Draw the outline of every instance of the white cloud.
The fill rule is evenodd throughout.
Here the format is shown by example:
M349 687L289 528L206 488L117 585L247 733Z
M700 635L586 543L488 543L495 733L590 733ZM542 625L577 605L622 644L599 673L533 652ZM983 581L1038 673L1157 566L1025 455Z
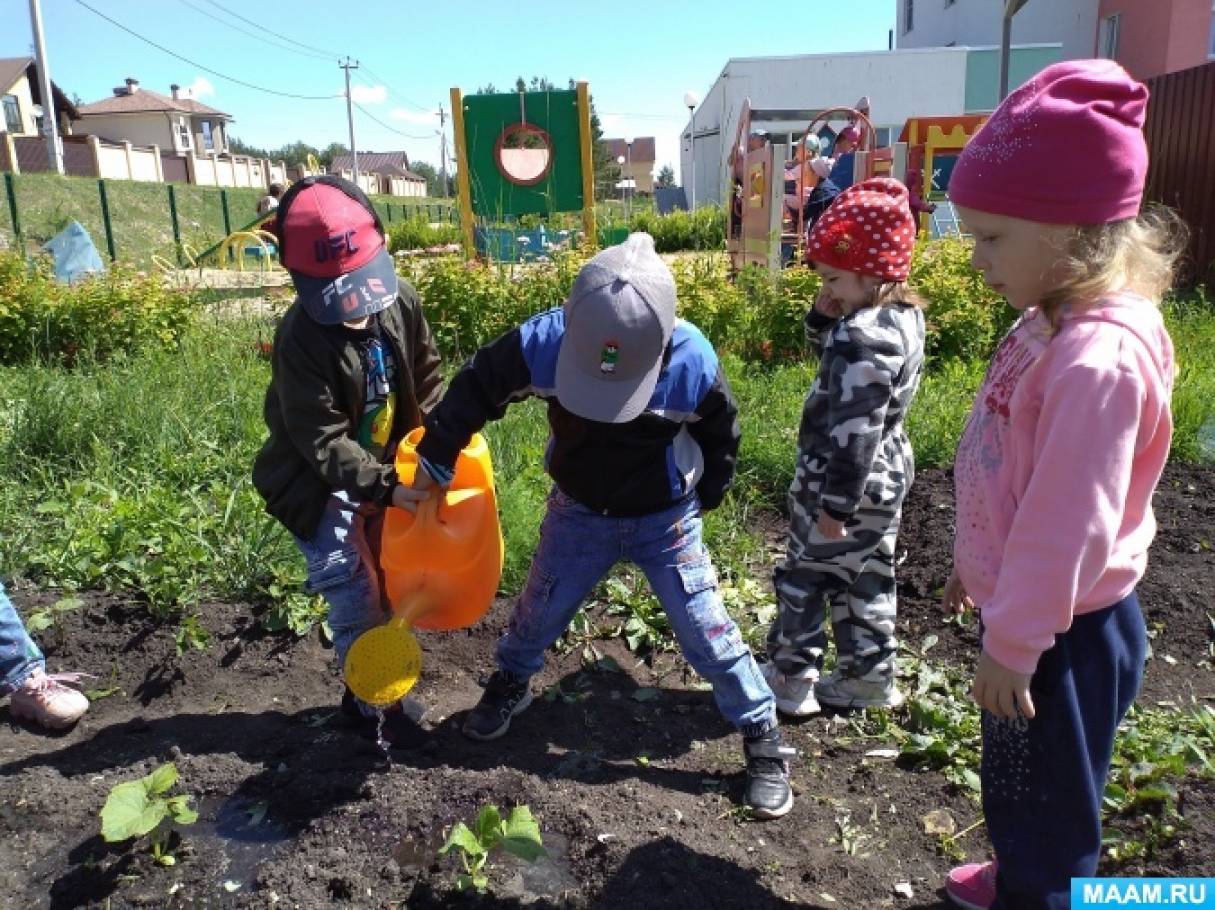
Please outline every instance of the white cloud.
M429 126L438 124L438 111L413 111L398 107L392 109L389 116L392 119L414 124Z
M197 98L212 96L216 94L213 84L206 78L202 76L198 76L191 85L186 88L186 93L188 97Z
M351 86L351 96L353 101L366 104L378 104L384 102L387 97L387 89L382 85L372 87L356 84Z

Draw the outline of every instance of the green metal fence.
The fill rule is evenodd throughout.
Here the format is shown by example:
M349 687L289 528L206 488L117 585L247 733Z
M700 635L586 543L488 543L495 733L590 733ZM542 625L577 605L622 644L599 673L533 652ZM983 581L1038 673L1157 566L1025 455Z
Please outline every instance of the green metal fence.
M60 176L46 173L16 174L4 172L0 210L0 234L10 245L33 252L74 219L88 230L102 256L148 267L156 255L181 265L255 219L257 200L264 194L259 188L224 188ZM385 226L419 215L432 222L457 220L454 203L431 200L405 201L374 196L373 203Z

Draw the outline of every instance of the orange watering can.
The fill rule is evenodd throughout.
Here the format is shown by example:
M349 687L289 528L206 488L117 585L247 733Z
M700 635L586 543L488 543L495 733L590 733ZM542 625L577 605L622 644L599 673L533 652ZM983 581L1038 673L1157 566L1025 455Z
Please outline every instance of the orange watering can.
M481 435L476 433L458 457L451 486L419 504L416 514L390 507L385 514L380 556L387 596L395 617L387 624L360 635L348 652L343 670L354 694L371 705L389 705L403 697L415 684L421 669L421 652L411 629L451 630L470 626L486 613L497 590L503 564L504 549L498 516L491 461L487 444ZM410 432L398 447L395 464L400 483L411 484L417 467L416 447L424 432L421 427Z

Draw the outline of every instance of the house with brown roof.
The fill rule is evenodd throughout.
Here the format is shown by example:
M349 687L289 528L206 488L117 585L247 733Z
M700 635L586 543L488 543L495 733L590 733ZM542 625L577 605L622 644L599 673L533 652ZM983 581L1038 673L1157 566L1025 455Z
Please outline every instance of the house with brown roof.
M79 130L116 143L128 142L140 146L158 146L162 151L182 154L191 153L201 156L212 154L221 155L228 153L227 125L233 118L228 114L210 107L188 96L175 84L171 86L171 97L141 87L137 79L127 78L124 85L114 89L111 97L79 107Z
M620 138L602 139L609 151L612 161L618 162L621 157L626 161L619 165L623 180L633 180L633 192L652 194L654 190L654 174L656 158L655 137L636 137L631 142Z
M35 60L31 57L0 58L0 132L6 132L15 136L39 136L41 132L43 111L39 81ZM76 107L52 81L51 88L60 134L71 135L73 122L80 118Z
M408 156L405 151L381 152L360 152L358 154L359 185L370 194L419 197L426 196L426 179L410 170ZM335 155L329 167L329 173L353 180L353 163L351 154Z

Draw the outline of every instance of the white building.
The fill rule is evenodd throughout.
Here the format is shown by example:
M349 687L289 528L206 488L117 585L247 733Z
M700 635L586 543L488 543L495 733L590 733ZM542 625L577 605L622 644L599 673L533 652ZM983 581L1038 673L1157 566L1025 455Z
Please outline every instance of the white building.
M1001 37L1005 0L897 0L896 46L901 49L955 46L977 46L998 45ZM1012 21L1011 40L1014 45L1061 43L1063 60L1094 56L1096 25L1100 0L1030 0L1017 13Z
M727 180L727 156L735 135L743 102L749 99L752 112L752 128L767 131L775 142L785 143L798 136L818 112L834 107L853 105L863 94L871 98L871 119L878 133L879 146L895 140L908 117L953 115L991 111L996 106L998 89L998 48L957 46L905 50L730 59L682 131L681 172L687 194L697 205L721 203ZM1019 85L1044 67L1063 58L1061 44L1055 43L1014 47L1010 64L1010 86Z

